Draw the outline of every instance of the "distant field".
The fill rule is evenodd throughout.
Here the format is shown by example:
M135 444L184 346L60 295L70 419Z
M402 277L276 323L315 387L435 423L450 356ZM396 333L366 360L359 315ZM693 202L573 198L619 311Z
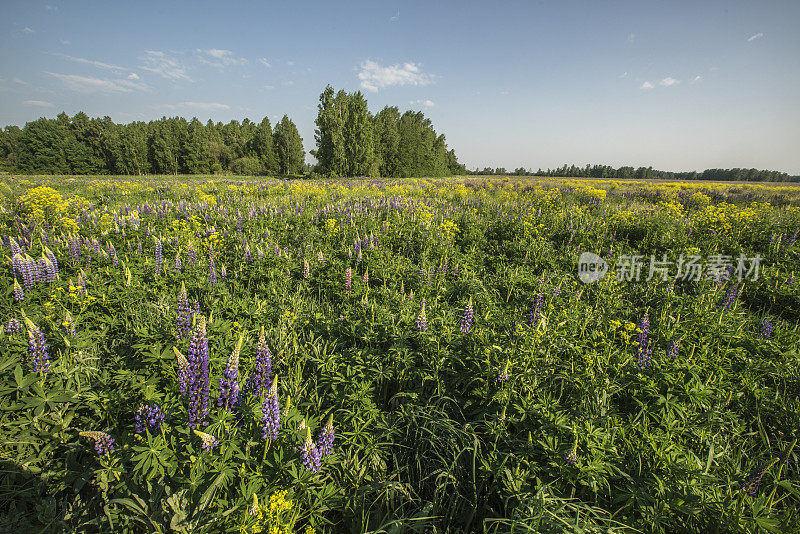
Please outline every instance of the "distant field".
M0 271L0 482L0 531L39 532L608 532L791 532L800 529L800 268L800 189L794 184L625 181L479 176L433 179L282 180L264 177L90 177L2 176L0 180L0 229L5 267Z

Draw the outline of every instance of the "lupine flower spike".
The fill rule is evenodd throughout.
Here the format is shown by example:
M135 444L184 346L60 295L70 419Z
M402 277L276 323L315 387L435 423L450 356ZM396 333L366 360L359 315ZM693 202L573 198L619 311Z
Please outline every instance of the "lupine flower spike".
M271 376L272 368L270 351L265 338L264 328L262 327L260 332L258 344L256 350L256 355L254 368L247 380L245 386L245 390L254 396L259 396L262 392L267 390Z
M564 459L567 464L574 467L577 463L577 434L572 447L564 456Z
M135 416L135 433L140 434L146 430L155 431L159 430L165 419L165 414L157 404L154 403L149 405L140 404Z
M215 436L195 429L193 431L197 436L201 438L201 448L206 451L210 451L219 444L219 440Z
M64 320L62 324L67 334L71 336L71 337L75 337L76 334L75 323L69 311L67 311Z
M313 442L310 430L307 427L305 440L302 449L302 460L304 465L307 470L317 473L320 469L321 459L321 452L318 446Z
M318 446L323 457L332 453L332 447L335 439L335 435L333 425L333 414L331 414L326 424L320 432L318 439Z
M21 326L19 322L16 318L11 318L8 323L6 328L6 332L10 337L17 333L21 331Z
M427 318L425 308L425 300L423 297L420 307L420 311L416 323L416 329L419 331L425 331L427 326Z
M43 332L28 318L24 316L24 321L28 330L29 336L29 359L34 371L43 375L49 372L50 364L48 351L46 342Z
M83 437L87 437L94 440L94 446L95 450L98 455L109 454L114 448L114 444L115 440L107 433L99 431L83 431L78 434Z
M502 384L508 381L509 379L509 375L508 370L509 366L509 362L507 359L501 371L498 373L497 378L498 383Z
M172 348L176 356L178 368L177 373L180 393L185 396L188 384L189 363L183 354L175 347Z
M239 404L239 393L238 374L239 358L244 336L240 335L238 342L228 359L223 377L220 378L220 394L217 402L217 406L232 409Z
M209 350L206 329L206 318L199 314L196 319L189 346L187 391L190 399L188 427L193 429L202 424L208 414L209 388Z
M460 325L461 332L465 334L469 333L473 320L474 313L473 309L472 300L471 296L469 302L464 310Z
M262 416L263 429L262 438L272 440L278 437L280 426L280 407L278 399L277 382L277 374L273 379L272 383L267 395L262 404L263 418Z

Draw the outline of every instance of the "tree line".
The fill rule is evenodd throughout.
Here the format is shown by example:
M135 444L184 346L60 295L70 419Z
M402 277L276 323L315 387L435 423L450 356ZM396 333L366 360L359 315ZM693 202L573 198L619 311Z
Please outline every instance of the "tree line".
M640 167L624 166L617 168L606 165L593 165L579 166L566 164L561 167L554 169L531 171L524 168L517 168L512 173L501 167L493 168L476 169L466 173L472 175L505 175L528 176L590 178L613 179L658 179L683 180L736 181L777 182L789 182L800 181L800 176L792 176L787 173L778 171L734 168L730 169L707 169L703 171L676 172L657 170L650 167Z
M82 112L70 117L63 112L53 119L41 118L26 124L23 128L8 126L0 131L0 162L6 169L14 172L44 174L116 174L133 175L156 174L198 174L231 173L253 175L280 174L296 174L304 171L305 153L297 127L286 115L272 128L268 117L257 123L246 119L240 123L234 120L226 124L209 120L205 125L195 117L190 121L180 117L163 118L153 121L116 124L108 117L91 118Z

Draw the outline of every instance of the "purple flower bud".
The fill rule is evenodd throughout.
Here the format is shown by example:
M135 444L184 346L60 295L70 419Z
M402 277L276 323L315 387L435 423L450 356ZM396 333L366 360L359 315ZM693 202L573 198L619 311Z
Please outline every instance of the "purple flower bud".
M189 416L188 427L194 429L203 423L209 412L208 408L209 396L209 350L206 329L206 319L200 314L196 320L190 341L187 360L188 366L186 395L188 395L190 404L188 410Z
M244 336L240 336L236 346L228 359L223 375L220 379L220 394L217 400L218 407L223 407L227 409L232 409L239 405L239 392L238 375L239 357Z
M140 434L146 430L155 431L159 430L165 419L165 414L157 404L154 403L149 405L140 404L135 416L135 433Z
M262 439L277 439L280 427L280 408L277 389L277 376L275 376L265 399L262 404L263 417L262 418L263 428Z
M472 298L470 298L469 302L464 310L460 324L460 329L462 333L467 334L469 333L473 320L474 313L472 303Z
M306 436L302 450L302 461L306 469L307 470L315 473L319 472L321 463L321 457L322 455L320 449L313 441L311 437L310 429L306 429Z
M8 323L6 329L6 333L10 336L15 334L21 331L21 325L16 318L11 318Z
M271 356L270 351L265 339L264 330L262 326L256 351L256 355L254 368L247 380L244 389L249 392L252 396L259 396L262 392L267 390L270 381L272 369Z
M94 440L94 446L95 450L98 455L108 454L115 449L114 444L115 440L108 433L97 431L83 431L78 434L81 436L90 438Z
M425 308L425 299L423 298L421 302L420 309L416 322L416 329L419 331L425 331L427 327L427 318Z

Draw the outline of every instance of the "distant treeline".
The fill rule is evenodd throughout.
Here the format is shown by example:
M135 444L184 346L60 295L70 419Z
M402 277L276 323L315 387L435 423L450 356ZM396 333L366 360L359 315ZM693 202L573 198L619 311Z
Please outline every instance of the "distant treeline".
M519 167L510 173L504 168L485 168L467 172L472 175L505 175L528 176L598 178L615 179L661 179L684 180L737 181L789 182L800 181L800 176L793 176L786 173L777 171L735 168L731 169L709 169L699 172L695 171L687 172L676 172L656 170L651 167L637 167L624 166L617 168L605 165L587 165L583 167L565 164L561 168L544 170L540 169L534 172Z
M91 118L82 112L70 117L63 112L53 119L41 118L22 127L8 126L0 131L0 170L30 174L119 174L123 175L231 173L245 175L293 175L310 172L331 177L339 176L402 177L465 174L465 168L458 164L453 150L447 150L444 135L438 135L421 112L407 111L401 115L397 107L387 107L374 116L368 112L366 98L359 92L350 94L327 87L320 98L316 135L317 150L312 151L319 163L313 168L306 164L302 140L294 123L286 116L273 127L267 117L258 124L247 119L226 123L209 121L204 124L196 118L166 117L148 122L114 123L109 117Z

